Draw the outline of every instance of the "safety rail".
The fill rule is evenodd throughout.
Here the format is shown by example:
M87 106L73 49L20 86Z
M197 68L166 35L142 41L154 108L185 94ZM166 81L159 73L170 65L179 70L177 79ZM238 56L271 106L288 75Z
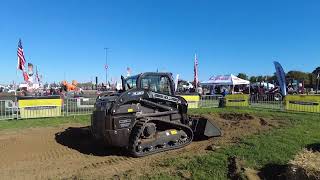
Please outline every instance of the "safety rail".
M219 103L222 97L223 99L223 96L221 95L202 95L199 102L199 107L204 108L206 108L219 107Z
M87 115L92 113L94 106L95 100L97 99L93 98L84 98L80 97L82 98L70 98L64 99L63 108L63 113L65 116L76 115Z
M16 118L17 114L16 115L17 109L15 105L14 101L10 100L0 100L0 120L5 120L12 119Z
M254 108L272 109L277 110L284 110L284 102L281 96L279 96L272 94L262 94L264 95L257 94L253 94L255 95L250 95L249 100L249 107Z
M66 98L61 100L62 104L59 106L53 106L57 108L54 108L50 106L33 107L29 107L19 108L18 103L12 100L0 100L0 120L19 119L24 119L40 117L70 116L81 115L90 115L94 109L94 105L96 100L95 98L88 98L80 97L78 98ZM281 97L270 94L271 95L250 95L248 98L248 103L246 107L250 108L269 109L283 111L294 111L309 112L320 113L320 96L309 96L293 97L299 99L289 99L287 96L285 100ZM224 99L224 97L220 95L204 95L200 97L196 108L215 108L221 106Z

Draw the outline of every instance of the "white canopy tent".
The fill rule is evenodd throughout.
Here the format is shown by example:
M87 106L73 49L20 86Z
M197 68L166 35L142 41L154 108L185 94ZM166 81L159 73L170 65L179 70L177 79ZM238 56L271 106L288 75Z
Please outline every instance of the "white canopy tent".
M216 76L212 76L209 80L201 82L201 84L206 85L238 85L246 85L250 84L250 81L239 78L238 77L233 75L234 74L229 74L231 75L224 75Z
M230 86L232 90L233 93L234 91L234 87L238 85L249 85L250 83L250 81L239 78L236 76L232 74L228 75L226 75L212 76L209 80L201 82L201 85L210 86L214 87L217 86ZM249 94L250 92L250 85L249 87Z

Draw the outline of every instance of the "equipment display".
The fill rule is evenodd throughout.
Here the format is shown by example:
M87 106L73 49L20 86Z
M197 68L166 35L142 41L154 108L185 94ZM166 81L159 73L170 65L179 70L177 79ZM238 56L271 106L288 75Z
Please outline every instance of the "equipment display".
M92 116L91 125L91 131L95 137L106 145L126 148L131 155L135 157L140 157L164 151L181 148L191 143L194 138L212 137L221 135L221 131L209 121L202 117L192 117L187 115L188 105L187 101L182 97L175 95L174 84L171 73L143 73L138 75L126 78L122 77L122 91L117 92L103 96L98 97L95 104L95 109Z

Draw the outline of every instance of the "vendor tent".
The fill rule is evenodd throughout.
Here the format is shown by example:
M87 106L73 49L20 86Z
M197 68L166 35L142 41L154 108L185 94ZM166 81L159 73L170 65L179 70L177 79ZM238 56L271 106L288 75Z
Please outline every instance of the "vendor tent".
M247 80L242 79L237 77L232 74L229 75L224 75L216 76L212 76L209 80L201 82L202 85L229 85L233 86L238 85L246 85L251 83Z

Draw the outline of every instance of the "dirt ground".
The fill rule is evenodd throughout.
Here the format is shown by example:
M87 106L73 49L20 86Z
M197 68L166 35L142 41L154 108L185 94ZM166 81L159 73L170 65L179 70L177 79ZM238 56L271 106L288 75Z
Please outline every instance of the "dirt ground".
M285 125L284 121L258 118L247 114L213 114L205 116L221 128L224 136L195 142L184 148L168 152L165 152L141 158L132 158L127 156L123 150L112 148L107 148L96 143L90 136L86 127L82 127L78 124L69 124L62 127L48 128L34 128L22 130L8 131L0 132L0 175L1 179L93 179L118 178L129 172L131 178L137 177L147 171L151 172L156 170L155 165L165 158L189 155L202 154L207 152L215 147L238 142L240 138L246 135L268 130L271 128Z

